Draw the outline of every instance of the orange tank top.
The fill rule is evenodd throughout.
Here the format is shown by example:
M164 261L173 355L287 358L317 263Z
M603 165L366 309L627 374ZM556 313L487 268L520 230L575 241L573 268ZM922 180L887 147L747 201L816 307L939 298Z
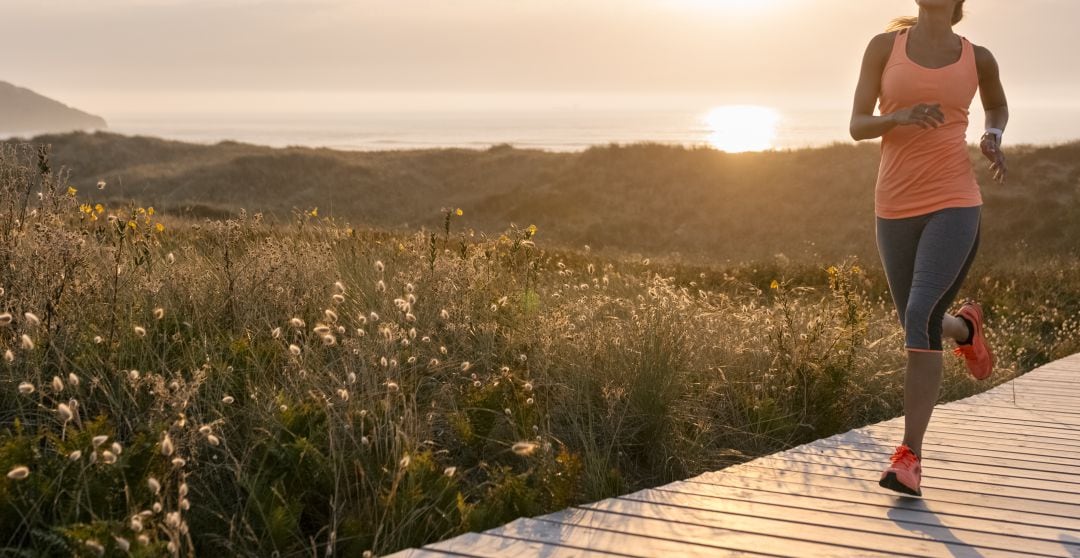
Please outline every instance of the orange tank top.
M916 63L907 57L908 32L904 30L896 34L891 54L881 76L880 114L887 114L921 103L940 103L946 122L937 128L923 129L915 125L895 127L882 136L880 165L875 191L875 214L883 218L902 218L925 214L947 207L968 207L982 205L982 199L967 149L966 136L969 108L978 88L978 75L973 46L962 37L962 52L958 62L936 69L927 68Z

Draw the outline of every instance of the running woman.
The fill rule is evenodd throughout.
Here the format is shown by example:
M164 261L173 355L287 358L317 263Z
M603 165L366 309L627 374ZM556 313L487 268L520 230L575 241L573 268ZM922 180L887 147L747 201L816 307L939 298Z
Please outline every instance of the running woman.
M982 198L967 151L968 108L978 90L986 113L986 132L981 139L981 149L997 182L1004 183L1007 169L1000 142L1008 120L1008 109L996 61L988 49L974 45L952 30L963 17L964 0L917 0L919 16L894 20L885 33L875 36L866 49L854 100L849 132L856 141L881 137L881 157L875 192L876 243L899 319L904 330L907 361L905 384L905 434L880 479L881 486L906 494L920 495L922 443L939 392L943 369L943 336L957 342L953 353L964 358L969 372L977 379L989 378L995 361L984 337L982 308L969 300L953 315L947 314L968 271L978 247ZM880 114L875 116L875 105L880 100Z

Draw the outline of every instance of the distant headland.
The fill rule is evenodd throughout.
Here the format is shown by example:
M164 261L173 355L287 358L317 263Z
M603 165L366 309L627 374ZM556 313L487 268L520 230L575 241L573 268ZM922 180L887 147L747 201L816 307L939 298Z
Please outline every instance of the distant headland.
M0 80L0 136L32 135L43 133L58 133L81 130L101 130L107 128L107 123L103 118L73 108L29 90Z

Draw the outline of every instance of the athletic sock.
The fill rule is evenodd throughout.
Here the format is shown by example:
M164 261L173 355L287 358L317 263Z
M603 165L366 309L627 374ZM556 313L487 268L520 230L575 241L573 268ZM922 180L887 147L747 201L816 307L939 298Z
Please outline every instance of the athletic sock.
M962 316L956 316L964 321L967 326L969 331L969 335L967 339L963 341L958 341L958 345L967 345L972 343L975 331L974 326L971 321L966 318Z

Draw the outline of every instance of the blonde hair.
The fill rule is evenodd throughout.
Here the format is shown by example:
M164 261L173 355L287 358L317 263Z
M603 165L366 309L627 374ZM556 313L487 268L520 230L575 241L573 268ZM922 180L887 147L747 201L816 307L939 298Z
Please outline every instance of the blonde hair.
M893 19L887 27L885 31L889 32L898 31L910 28L917 24L918 20L918 16L906 16ZM959 0L955 7L952 19L952 24L956 25L964 18L963 10L964 0Z

